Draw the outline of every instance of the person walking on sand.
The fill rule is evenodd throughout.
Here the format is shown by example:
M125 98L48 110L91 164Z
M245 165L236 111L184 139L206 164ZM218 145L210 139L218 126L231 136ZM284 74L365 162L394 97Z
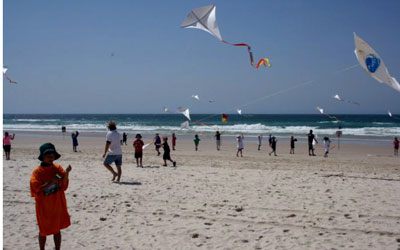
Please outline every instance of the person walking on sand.
M195 151L198 151L198 147L200 140L199 136L197 135L199 134L196 134L194 140L193 139L195 146Z
M140 134L136 134L135 138L137 139L133 142L134 151L135 149L135 153L134 155L136 160L137 166L138 167L142 167L143 169L142 160L143 154L143 150L144 142L140 139L142 139L142 136Z
M276 156L277 156L276 152L277 140L275 136L272 136L271 139L271 147L272 151L269 153L270 157L273 152L275 157Z
M175 152L176 142L177 139L175 133L172 133L172 148Z
M217 130L215 135L216 141L216 146L218 151L220 150L221 144L221 132L220 134L219 130Z
M298 139L294 138L294 136L291 136L290 141L290 154L294 154L295 152L295 143L297 140Z
M236 137L237 141L237 152L236 156L239 157L239 153L240 153L240 157L243 157L242 153L244 148L244 137L242 133L241 135L239 135Z
M163 166L167 166L167 162L166 161L168 160L172 162L174 167L176 167L176 161L174 161L171 159L170 152L170 148L168 144L168 137L163 137L163 144L162 144L164 152L163 156L163 160L164 162Z
M69 174L72 169L70 165L65 170L58 164L53 162L62 156L56 151L54 144L46 143L40 146L40 154L38 158L41 162L40 165L35 168L30 179L30 192L35 201L36 217L39 230L39 237L38 235L39 246L41 250L45 250L46 239L48 235L53 235L54 243L57 250L61 248L61 229L65 229L71 225L69 213L68 215L66 198L64 192L67 190L69 182Z
M262 144L262 140L263 136L261 134L259 135L258 136L258 151L260 151Z
M324 142L324 150L325 154L324 152L324 157L328 157L330 146L331 141L330 141L329 137L325 137L323 138Z
M395 137L393 142L394 148L394 156L398 156L399 146L399 141L397 137Z
M309 152L309 156L316 156L314 152L314 140L316 144L317 143L319 142L316 139L314 133L313 135L313 130L310 130L309 134L307 135L308 139L308 146Z
M107 126L109 130L106 135L106 141L105 148L103 156L104 160L103 165L111 172L113 176L112 181L120 182L120 180L122 172L121 165L122 167L122 151L120 141L121 136L120 135L118 131L117 133L116 123L113 121L109 121ZM111 166L111 164L115 162L117 170L117 174Z
M11 137L8 132L6 132L4 133L3 142L3 149L5 153L6 159L6 160L10 160L11 146L11 140L14 140L15 136L15 134L14 133Z
M73 148L73 152L77 152L78 141L77 137L79 136L79 132L77 131L73 132L71 135Z
M160 151L161 143L161 139L158 133L157 132L154 138L154 141L155 149L157 153L157 157L158 156L161 154Z

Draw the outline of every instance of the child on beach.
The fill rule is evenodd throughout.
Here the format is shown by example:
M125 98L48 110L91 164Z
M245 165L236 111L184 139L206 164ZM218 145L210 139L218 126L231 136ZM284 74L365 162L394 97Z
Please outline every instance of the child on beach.
M260 151L262 144L262 138L263 136L262 135L258 135L258 151Z
M217 130L215 135L216 141L216 146L218 151L220 150L221 144L221 133Z
M198 151L198 147L200 140L199 136L196 134L194 140L195 147L195 151Z
M73 151L76 152L77 152L78 141L77 137L79 136L79 132L77 131L76 131L71 134L71 135L73 147Z
M143 151L144 142L140 139L143 137L139 134L136 134L135 138L137 139L133 142L133 146L135 151L135 157L137 165L137 167L143 167L142 163Z
M273 152L275 157L276 155L277 157L276 150L277 140L275 136L272 136L270 140L270 144L272 151L269 153L270 157Z
M161 144L161 139L158 133L157 132L155 138L154 136L154 141L155 149L157 153L157 157L158 156L161 154L159 148L160 150Z
M316 139L314 133L313 135L313 130L310 130L309 134L307 135L308 139L308 146L309 152L309 156L316 156L314 152L314 144L318 143L318 141Z
M330 141L329 137L325 137L323 138L324 140L324 150L325 152L324 157L328 157L330 146L331 141Z
M243 157L242 152L244 148L244 138L243 134L241 135L240 135L236 137L237 139L237 152L236 156L239 157L239 152L240 154L240 156Z
M163 137L163 144L162 144L164 152L163 156L164 164L163 166L167 166L167 162L166 161L168 160L172 162L174 167L176 167L176 162L171 159L170 152L170 148L168 144L168 137Z
M394 148L394 155L397 156L398 156L399 146L399 141L397 137L395 137L393 142Z
M297 140L297 139L293 137L295 136L291 136L290 141L290 154L294 154L295 153L294 148L295 150L295 143Z
M172 149L175 150L176 142L176 138L177 140L175 133L172 133Z
M128 136L124 131L122 137L123 137L122 142L121 146L123 144L127 145L127 136Z
M15 136L15 134L14 133L11 137L8 132L6 132L4 133L3 142L3 149L5 153L6 156L6 160L10 160L11 144L11 140L14 140Z
M69 173L72 169L70 165L65 170L58 164L54 163L54 161L60 158L60 155L56 150L53 144L49 143L45 143L40 148L40 156L37 158L42 162L39 166L35 168L30 179L30 189L31 195L35 200L36 216L39 229L39 235L38 237L40 249L45 249L46 239L46 235L53 235L55 245L55 249L60 249L61 245L61 230L70 226L70 217L68 213L66 200L64 191L68 188L69 180Z

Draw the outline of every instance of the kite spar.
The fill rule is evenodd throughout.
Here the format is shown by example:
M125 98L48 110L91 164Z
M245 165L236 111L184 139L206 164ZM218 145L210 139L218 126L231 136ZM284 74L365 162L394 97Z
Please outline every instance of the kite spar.
M268 58L263 58L259 59L257 63L254 62L254 58L253 53L251 49L251 46L246 43L231 43L224 40L221 35L218 26L216 19L216 5L210 5L192 9L180 26L183 28L189 28L200 29L207 32L212 35L220 41L226 44L239 47L246 47L248 52L249 57L251 66L257 69L262 65L266 67L272 67Z

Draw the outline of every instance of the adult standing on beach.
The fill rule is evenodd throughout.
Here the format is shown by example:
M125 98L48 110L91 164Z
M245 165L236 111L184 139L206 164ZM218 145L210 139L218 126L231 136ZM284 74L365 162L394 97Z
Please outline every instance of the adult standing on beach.
M397 156L398 156L399 147L399 143L400 144L398 139L399 138L395 137L393 142L394 148L394 155Z
M177 139L175 133L172 133L172 149L175 150L176 142Z
M117 177L117 182L119 182L121 177L122 171L121 167L122 163L122 151L120 142L121 138L120 134L117 132L116 123L113 121L109 121L108 126L109 132L107 132L106 137L106 141L105 148L103 156L105 159L103 163L104 165L113 175L112 182L113 180L114 182ZM117 174L111 166L111 165L114 161L117 169Z
M236 156L239 157L239 153L240 153L240 157L243 157L243 154L242 154L244 147L244 137L242 133L241 135L239 135L235 138L237 138L237 152Z
M5 153L6 156L6 160L10 160L11 144L11 140L14 140L15 136L15 134L14 133L11 137L8 132L6 132L4 133L3 142L3 149Z
M313 135L313 130L310 130L309 134L307 135L308 137L308 144L309 152L309 156L315 156L314 151L314 147L313 142L315 141L317 144L318 142L316 139L314 133Z
M215 135L216 141L216 146L218 151L220 150L221 144L221 132L220 134L219 130L217 130Z
M271 147L272 151L269 153L270 157L273 152L275 157L276 155L277 157L276 150L277 140L275 136L272 136L271 139Z
M77 152L78 141L77 137L79 136L79 132L77 131L76 131L71 134L71 135L73 147L73 151L76 152Z

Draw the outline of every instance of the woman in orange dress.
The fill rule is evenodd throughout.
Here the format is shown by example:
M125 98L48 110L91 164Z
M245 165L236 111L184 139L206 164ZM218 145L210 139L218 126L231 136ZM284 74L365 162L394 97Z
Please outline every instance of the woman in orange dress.
M72 168L69 165L65 171L59 164L53 162L62 156L58 154L53 144L49 143L45 143L40 148L40 156L37 158L42 162L39 166L35 168L30 179L30 184L31 196L35 198L36 215L39 228L39 245L41 250L45 250L46 236L49 235L53 235L55 245L55 249L60 249L61 245L61 234L60 230L70 226L70 217L68 213L66 200L64 192L68 187L69 180L68 175Z

